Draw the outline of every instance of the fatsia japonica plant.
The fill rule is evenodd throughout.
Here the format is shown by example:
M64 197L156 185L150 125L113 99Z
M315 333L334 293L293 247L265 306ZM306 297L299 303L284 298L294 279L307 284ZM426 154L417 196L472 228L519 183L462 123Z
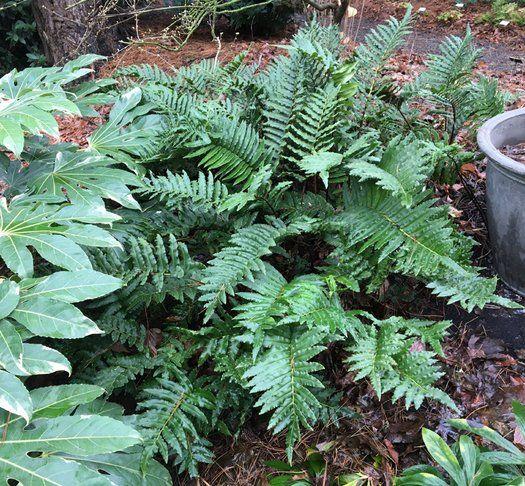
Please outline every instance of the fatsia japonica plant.
M303 430L321 423L335 423L347 414L339 392L330 385L327 363L370 383L377 393L419 408L427 398L457 411L456 405L436 383L443 373L437 363L449 323L396 316L387 305L389 279L420 286L469 310L489 304L512 306L512 302L495 294L496 278L485 278L471 262L472 241L457 230L446 206L436 204L432 181L450 179L463 156L454 140L460 128L503 108L505 97L482 79L474 79L471 72L478 56L469 39L448 38L419 79L399 87L388 76L387 64L411 29L410 11L401 21L393 20L373 32L350 57L343 57L337 29L313 23L300 30L266 68L247 64L243 53L226 65L207 60L168 74L153 66L130 66L117 72L116 79L80 90L88 99L109 88L119 94L106 123L91 134L86 148L26 142L20 161L6 159L6 214L20 222L5 225L7 249L0 252L11 274L8 285L20 288L7 316L22 341L57 338L52 344L75 365L71 387L86 383L101 388L135 413L125 419L139 432L144 442L119 458L133 457L135 472L157 475L156 457L196 477L199 463L213 462L212 439L217 434L235 436L253 413L264 415L272 432L285 434L289 460ZM76 317L66 326L28 317L32 309L45 310L42 299L67 307ZM107 283L104 290L69 290L67 282L86 283L90 274ZM32 275L33 259L38 258L38 275ZM433 121L423 114L433 111Z
M50 376L48 382L52 385L38 388L33 377L58 373L71 375L72 367L68 358L51 346L59 340L77 339L103 332L78 306L82 302L102 297L122 287L122 279L94 270L85 247L121 247L120 243L106 228L120 217L105 209L105 197L127 207L139 208L128 187L141 184L135 173L112 167L118 162L111 157L116 153L111 143L116 136L125 137L133 118L133 107L139 103L140 91L123 94L115 103L108 122L92 135L88 149L83 151L71 144L50 145L41 135L58 136L56 113L81 114L90 104L109 100L108 95L96 92L102 83L86 83L76 86L75 91L66 91L66 85L90 72L89 65L100 57L84 56L59 68L32 68L20 72L12 71L0 79L0 151L3 196L0 201L0 254L3 276L0 283L0 424L2 439L0 449L0 477L8 483L52 485L93 484L170 484L169 475L161 465L151 460L146 476L137 464L142 439L138 431L123 422L123 407L105 402L103 388L89 384L59 384L65 380L57 375ZM116 453L136 446L130 453ZM129 155L130 145L123 150Z

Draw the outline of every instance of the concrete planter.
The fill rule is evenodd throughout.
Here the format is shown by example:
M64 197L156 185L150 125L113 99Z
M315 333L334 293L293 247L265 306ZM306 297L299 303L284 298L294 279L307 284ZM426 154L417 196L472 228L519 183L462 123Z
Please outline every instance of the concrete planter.
M525 296L525 164L514 160L502 154L498 148L525 142L525 109L519 109L504 113L487 121L478 132L477 138L479 147L488 158L487 175L487 206L490 240L494 252L496 268L501 278L507 285L520 294Z

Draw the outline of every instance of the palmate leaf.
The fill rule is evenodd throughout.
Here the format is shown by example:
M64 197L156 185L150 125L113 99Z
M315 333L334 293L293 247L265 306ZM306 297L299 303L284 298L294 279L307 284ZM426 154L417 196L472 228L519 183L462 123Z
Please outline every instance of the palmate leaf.
M9 320L4 319L0 321L0 366L6 370L13 370L17 371L22 369L22 361L23 347L22 340L14 325Z
M110 199L128 208L141 209L131 194L129 187L137 187L141 185L140 180L131 172L111 167L118 162L106 156L89 155L89 152L81 151L64 150L56 153L50 149L45 157L35 158L31 160L30 170L28 167L27 184L28 188L38 194L50 194L63 197L64 193L73 204L92 206L98 206L102 204L100 198Z
M112 418L100 416L75 415L44 419L38 419L33 422L34 427L30 429L24 429L23 424L9 424L2 449L2 455L10 454L14 455L37 451L51 453L64 453L74 455L86 456L96 453L105 453L117 451L137 444L141 441L139 433L130 427Z
M20 324L28 330L23 333L25 338L33 335L71 339L102 332L95 323L85 316L71 303L99 297L119 288L123 283L117 278L91 270L84 270L77 272L59 272L43 278L23 280L18 284L11 281L4 281L0 285L4 286L8 283L10 289L15 291L17 298L14 302L7 299L0 301L0 311L6 318L0 321L0 365L7 371L2 371L3 392L5 400L0 400L0 407L28 418L31 408L31 400L21 382L12 375L26 376L48 374L60 371L71 373L71 366L67 358L57 351L40 344L23 342L20 332ZM26 405L21 408L16 404L21 400ZM11 322L16 320L16 326ZM8 399L11 394L14 399Z
M119 217L106 211L102 205L98 207L48 204L27 198L14 201L8 206L7 202L3 197L0 201L0 255L10 270L22 277L31 277L33 272L33 256L27 247L32 246L42 257L55 265L70 270L92 269L91 264L85 252L75 241L88 246L121 246L112 235L97 227L94 232L97 237L90 241L85 232L92 228L81 223L110 223Z
M0 283L0 319L7 317L16 307L19 301L20 289L17 283L10 280L2 280Z
M85 316L81 311L71 304L41 297L25 300L12 312L12 317L24 326L32 333L36 335L48 337L68 339L74 339L84 337L93 334L98 334L102 332L91 319Z
M310 428L315 421L320 404L312 391L317 388L323 388L323 384L315 377L314 373L323 369L322 364L310 361L325 348L321 344L324 334L317 329L307 330L287 326L282 332L271 337L271 347L261 355L257 362L244 373L244 378L247 378L251 393L262 393L255 405L261 407L260 414L273 411L269 424L276 434L287 427L286 449L288 457L291 463L294 444L301 438L300 427Z
M109 115L108 122L98 128L88 139L89 151L98 155L105 155L113 158L117 161L126 163L131 168L135 168L136 163L133 157L140 157L154 146L156 136L162 128L162 120L158 115L143 116L151 110L152 106L148 104L140 105L142 97L142 90L137 87L121 95L114 105Z
M22 376L43 375L63 371L71 374L72 368L70 363L66 357L61 353L51 348L40 344L24 343L23 350L21 368L20 372L12 373Z
M83 457L76 457L75 462L83 465L94 471L103 471L105 475L112 485L121 486L135 485L146 486L172 486L173 482L169 473L164 467L154 460L148 461L144 472L141 468L141 454L130 454L114 453L112 454L105 454Z
M28 424L33 411L33 408L29 393L25 387L19 379L6 371L0 370L0 408L8 411L16 415L23 417Z
M111 481L103 475L89 469L78 463L61 457L31 458L23 454L21 455L6 457L0 455L0 474L7 480L13 480L25 485L54 486L70 486L73 484L88 484L96 486L111 486Z
M0 80L0 146L4 146L18 156L23 150L25 132L36 134L43 132L55 137L59 135L58 124L53 115L55 111L76 114L80 114L78 107L68 97L62 86L93 71L85 67L102 58L101 56L87 55L69 62L63 67L41 68L31 68L18 72L14 70L4 76Z
M77 456L84 457L94 453L105 454L125 449L141 442L140 435L134 429L112 418L91 415L56 416L57 413L62 413L69 407L91 400L102 392L101 388L89 386L67 386L53 387L32 394L35 401L35 415L53 417L34 420L32 429L25 429L24 424L15 418L4 417L3 425L5 441L0 452L0 473L3 478L16 480L24 484L61 485L81 484L83 480L90 484L107 485L113 484L103 472L103 468L93 470L75 461ZM45 453L39 457L30 457L29 453Z
M33 405L33 419L42 418L54 418L59 416L79 405L90 403L104 393L104 389L98 386L85 384L79 385L74 384L72 385L58 385L39 388L29 391ZM13 424L18 419L11 417L9 421L0 420L0 428Z

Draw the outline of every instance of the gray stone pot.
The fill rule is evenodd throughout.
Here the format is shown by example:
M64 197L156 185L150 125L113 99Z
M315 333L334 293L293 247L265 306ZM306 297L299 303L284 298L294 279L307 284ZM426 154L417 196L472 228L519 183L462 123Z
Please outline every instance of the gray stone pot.
M506 145L513 145L525 142L525 109L519 109L504 113L488 120L478 132L477 140L480 149L488 157L487 174L487 206L489 229L489 234L495 258L496 268L501 278L507 285L520 294L525 296L525 164L515 161L501 153L498 149Z

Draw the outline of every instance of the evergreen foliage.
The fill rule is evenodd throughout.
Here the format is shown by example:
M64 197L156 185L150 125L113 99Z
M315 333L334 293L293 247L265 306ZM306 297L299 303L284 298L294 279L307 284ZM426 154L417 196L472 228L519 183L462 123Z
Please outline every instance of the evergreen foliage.
M24 135L56 130L48 116L57 111L77 112L61 80L74 80L80 64L33 73L43 92L29 101L21 91L10 92L16 72L0 83L14 104L36 103L42 122L30 126L0 108L0 121L12 136L0 140L13 155L1 158L7 198L0 207L0 255L9 273L0 284L0 330L7 345L0 347L0 405L18 421L32 422L42 432L34 390L26 388L18 377L74 368L73 386L100 387L137 412L125 419L137 429L108 421L104 411L117 412L98 400L85 411L133 437L134 449L114 455L132 443L118 440L97 452L88 444L40 451L75 455L70 475L104 472L125 482L139 473L166 475L156 458L196 477L199 462L212 462L211 435L235 435L252 415L260 413L274 433L285 433L289 460L304 429L338 417L340 395L332 393L325 365L332 349L340 350L332 365L369 381L379 397L404 400L407 407L421 407L426 399L457 407L437 383L442 373L437 361L449 322L428 322L391 315L392 307L380 305L392 295L384 291L390 278L418 280L437 296L471 309L491 303L509 306L513 303L495 294L496 279L485 278L471 262L472 241L458 232L445 207L434 204L432 177L453 178L455 165L443 161L459 156L454 138L461 127L502 108L504 99L493 84L472 80L472 64L477 55L469 39L449 38L418 80L395 91L383 68L410 30L410 11L402 21L392 20L369 35L351 59L342 60L337 29L313 23L301 29L283 54L259 72L241 55L225 66L208 60L168 74L148 65L118 71L109 119L90 137L87 149L24 139ZM82 416L70 413L75 402L52 417L58 423L47 425L56 432ZM56 468L58 457L24 457L36 467ZM433 107L446 129L437 129L422 115L429 104ZM33 431L9 427L9 432L33 437ZM9 478L29 482L21 473L9 471ZM59 337L58 352L43 346ZM469 105L460 112L455 105L467 96ZM122 464L134 463L126 473Z

